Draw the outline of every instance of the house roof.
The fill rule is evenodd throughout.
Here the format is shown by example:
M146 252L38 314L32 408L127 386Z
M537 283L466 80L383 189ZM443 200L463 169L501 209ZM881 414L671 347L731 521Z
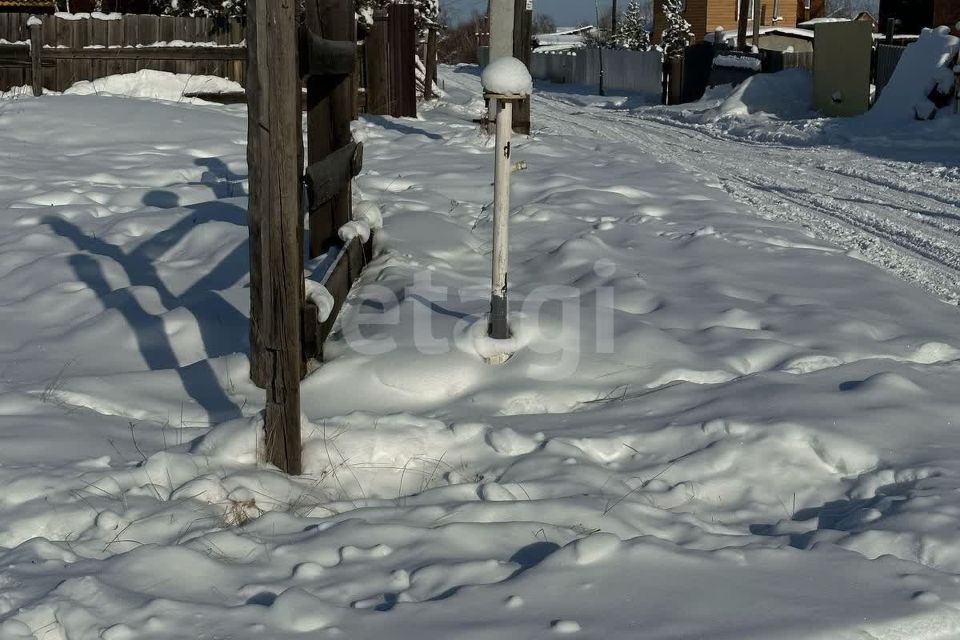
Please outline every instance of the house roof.
M49 9L55 7L55 4L53 0L0 0L0 8L15 8L34 9L38 8L43 9Z

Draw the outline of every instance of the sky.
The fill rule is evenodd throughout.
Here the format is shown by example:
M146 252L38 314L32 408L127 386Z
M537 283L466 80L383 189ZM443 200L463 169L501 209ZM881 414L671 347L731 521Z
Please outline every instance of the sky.
M573 26L583 22L592 23L596 21L595 0L534 0L534 12L546 14L553 17L558 26ZM485 11L487 0L440 0L441 7L454 15L467 15L475 9ZM601 11L610 4L610 0L600 0Z

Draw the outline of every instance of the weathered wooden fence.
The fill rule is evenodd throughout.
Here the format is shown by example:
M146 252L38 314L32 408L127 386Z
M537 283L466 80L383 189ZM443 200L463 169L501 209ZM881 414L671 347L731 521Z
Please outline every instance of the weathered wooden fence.
M147 69L197 75L214 75L245 83L246 53L244 42L244 26L240 21L130 14L106 19L98 17L65 18L44 15L39 30L42 87L61 92L78 81ZM0 90L8 90L12 87L32 84L29 13L0 13Z
M789 52L761 49L760 56L762 67L762 72L767 73L774 73L788 69L797 68L801 68L806 69L812 72L814 64L814 55L813 51L803 52Z
M604 85L606 90L629 91L659 96L662 88L663 57L659 51L640 52L624 50L603 50ZM559 83L568 83L593 86L599 85L600 71L600 49L580 49L574 54L563 54L532 53L530 69L534 78Z

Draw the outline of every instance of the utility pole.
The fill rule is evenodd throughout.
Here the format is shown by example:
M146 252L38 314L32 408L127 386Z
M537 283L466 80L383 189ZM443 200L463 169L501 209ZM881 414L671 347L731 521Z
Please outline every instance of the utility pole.
M738 31L738 37L737 42L738 48L742 51L747 50L746 39L747 39L748 21L751 0L739 0Z
M611 37L615 42L617 36L618 18L618 0L612 0Z
M762 20L762 4L761 0L754 0L753 29L753 46L759 48L759 43L760 31Z
M597 32L600 37L600 46L598 46L599 68L599 96L605 96L603 55L602 36L602 32L599 8L599 0L595 0L595 6L597 25Z

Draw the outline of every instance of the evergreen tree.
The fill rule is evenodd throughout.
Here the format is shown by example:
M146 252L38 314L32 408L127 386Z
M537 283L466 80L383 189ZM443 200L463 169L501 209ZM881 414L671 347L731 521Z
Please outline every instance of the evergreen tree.
M246 0L154 0L155 5L163 15L186 16L200 16L220 18L236 18L246 16Z
M662 6L666 22L666 26L661 35L661 47L668 58L682 56L685 48L689 44L692 37L691 26L682 15L682 0L663 0Z
M637 51L645 51L650 48L651 40L646 16L642 12L639 0L631 0L618 26L615 42L620 47Z

